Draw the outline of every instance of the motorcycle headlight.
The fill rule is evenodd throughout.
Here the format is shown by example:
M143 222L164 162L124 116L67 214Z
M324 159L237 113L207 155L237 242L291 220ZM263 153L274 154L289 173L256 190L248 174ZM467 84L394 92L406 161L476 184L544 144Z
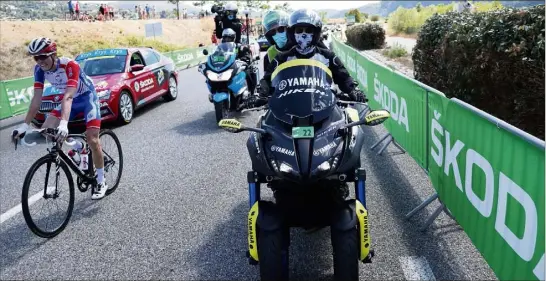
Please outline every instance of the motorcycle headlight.
M109 90L102 90L104 91L97 92L97 95L99 99L109 99L110 97L111 91Z
M212 81L227 81L231 78L233 70L232 68L221 73L216 73L209 70L207 72L207 78Z

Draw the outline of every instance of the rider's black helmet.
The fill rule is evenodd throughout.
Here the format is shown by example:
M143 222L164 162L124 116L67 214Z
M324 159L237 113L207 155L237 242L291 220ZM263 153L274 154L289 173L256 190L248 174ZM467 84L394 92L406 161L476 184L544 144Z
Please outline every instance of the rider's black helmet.
M294 42L296 41L294 35L296 31L300 31L305 28L313 28L313 39L311 43L312 45L316 45L318 41L322 31L322 21L319 15L315 11L308 9L303 8L295 11L290 15L289 20L288 35L290 41Z
M235 42L236 36L236 34L234 30L230 28L227 28L223 30L222 35L222 42L224 43L231 42Z

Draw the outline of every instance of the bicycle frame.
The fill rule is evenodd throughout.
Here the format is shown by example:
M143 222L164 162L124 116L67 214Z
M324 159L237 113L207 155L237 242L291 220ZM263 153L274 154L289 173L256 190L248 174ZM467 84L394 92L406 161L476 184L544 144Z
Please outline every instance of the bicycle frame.
M89 176L94 174L94 168L92 151L88 147L87 143L85 144L85 148L88 152L88 156L89 158L88 163L88 168L86 172L84 172L74 163L70 157L63 152L57 142L55 142L53 147L49 150L49 154L57 159L59 157L68 165L70 169L76 173L79 178L83 179L83 181L89 184L96 184L96 180L94 176ZM77 134L68 134L67 138L73 137L80 138L86 140L85 135ZM59 166L57 165L56 170Z

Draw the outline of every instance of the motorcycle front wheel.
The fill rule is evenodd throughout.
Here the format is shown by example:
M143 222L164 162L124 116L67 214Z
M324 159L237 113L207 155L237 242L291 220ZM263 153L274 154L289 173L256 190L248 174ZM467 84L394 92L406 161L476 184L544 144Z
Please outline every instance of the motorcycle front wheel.
M220 120L224 119L229 118L229 106L227 101L224 101L220 102L214 102L216 120L217 124Z

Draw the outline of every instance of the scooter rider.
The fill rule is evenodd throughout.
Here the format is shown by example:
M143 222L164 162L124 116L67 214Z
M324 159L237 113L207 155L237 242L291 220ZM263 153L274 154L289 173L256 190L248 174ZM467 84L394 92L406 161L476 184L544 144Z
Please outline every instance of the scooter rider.
M223 9L215 5L212 8L210 12L217 13L214 19L215 23L215 27L216 37L219 38L223 37L223 31L228 28L233 30L236 34L235 43L241 43L241 36L242 24L237 17L238 9L236 5L232 3L228 3Z
M237 59L246 62L248 66L245 71L246 72L248 88L249 92L253 95L256 87L257 81L257 77L256 75L257 71L256 67L252 63L252 54L250 48L246 45L236 43L237 47ZM231 28L226 28L222 33L222 43L235 42L236 34Z
M347 93L351 101L362 102L366 102L367 98L363 92L359 90L357 82L353 80L337 55L328 49L319 47L318 44L321 36L322 24L320 17L316 12L308 9L299 9L292 13L289 18L288 39L296 44L290 50L280 53L271 62L265 71L264 76L260 81L258 90L259 98L251 99L246 103L248 108L260 106L266 104L271 93L271 76L276 67L287 61L295 59L312 59L320 61L329 67L332 73L334 82L343 93Z

